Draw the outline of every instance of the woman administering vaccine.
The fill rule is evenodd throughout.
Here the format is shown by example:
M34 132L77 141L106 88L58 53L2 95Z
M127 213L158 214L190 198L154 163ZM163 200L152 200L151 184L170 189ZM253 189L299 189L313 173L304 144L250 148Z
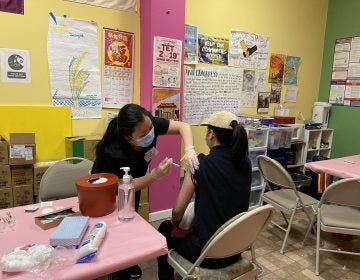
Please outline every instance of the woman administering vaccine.
M134 179L135 188L136 192L135 197L135 209L138 210L140 198L140 190L148 186L153 182L162 178L168 174L172 167L172 158L166 158L155 168L148 172L148 166L151 160L157 154L156 145L156 140L159 135L170 134L180 134L184 143L185 149L185 154L186 168L193 172L199 164L193 143L193 137L190 125L184 122L169 120L152 116L150 112L136 104L126 104L120 111L117 117L111 120L105 133L102 139L96 146L96 158L92 169L92 173L109 173L116 174L120 179L123 175L123 171L119 167L130 167L131 174ZM130 278L137 278L141 277L141 269L139 277L134 276Z

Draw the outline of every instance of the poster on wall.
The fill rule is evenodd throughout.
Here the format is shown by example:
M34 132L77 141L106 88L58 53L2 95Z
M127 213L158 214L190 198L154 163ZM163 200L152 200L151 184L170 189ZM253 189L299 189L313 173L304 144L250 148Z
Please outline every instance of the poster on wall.
M153 86L164 87L169 87L180 88L181 76L182 45L182 41L180 40L169 38L155 36L154 39L153 67Z
M252 33L235 30L232 30L230 34L229 51L229 66L245 68L266 69L267 65L268 52L269 48L269 38L265 36Z
M257 104L257 93L265 90L266 80L266 74L264 71L248 70L244 69L246 70L243 70L243 85L242 90L240 94L240 108L256 108Z
M269 99L270 93L268 92L259 92L258 94L257 111L259 113L268 113L269 111Z
M198 62L198 39L197 26L187 25L186 23L185 27L184 42L185 40L184 51L184 64L197 64Z
M30 70L30 55L28 50L5 49L0 49L1 73L1 81L5 83L31 83Z
M3 12L13 13L20 14L24 14L24 0L0 0L0 11Z
M154 116L163 118L171 120L180 120L180 89L166 88L153 88L153 97L152 112Z
M53 106L70 106L72 110L72 119L93 118L101 118L101 97L98 53L97 24L92 21L84 21L63 17L51 16L49 21L48 40L47 48L52 100Z
M221 65L228 65L228 53L229 41L228 39L209 36L208 35L198 34L199 56L199 61L202 63Z
M64 0L66 1L77 2L79 3L92 5L107 8L120 10L127 11L136 12L137 10L137 1L135 0Z
M300 64L301 57L291 56L287 56L286 59L284 73L284 84L287 85L297 85L297 76Z
M280 103L281 97L281 90L282 86L281 83L272 83L271 86L270 103Z
M110 29L104 28L103 33L103 55L102 100L102 106L105 108L120 108L126 104L131 103L133 98L134 54L134 34Z
M237 68L213 66L202 67L198 66L195 67L185 66L184 96L183 107L183 121L187 122L194 125L199 125L215 111L221 111L226 110L235 114L239 114L239 98L242 86L243 74L243 69Z
M333 65L329 96L329 103L333 104L349 106L360 106L360 37L348 37L346 38L340 38L336 40L333 61Z
M286 56L281 54L271 54L270 61L269 75L268 82L271 83L282 83L283 81L284 71Z

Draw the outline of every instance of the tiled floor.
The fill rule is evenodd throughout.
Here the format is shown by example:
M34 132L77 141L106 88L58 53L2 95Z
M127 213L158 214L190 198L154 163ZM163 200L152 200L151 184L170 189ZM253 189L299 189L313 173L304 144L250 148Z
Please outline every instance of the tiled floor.
M298 219L290 233L284 255L279 253L284 235L284 233L277 228L270 225L261 233L256 243L256 254L257 260L263 271L259 278L263 280L287 279L292 280L321 279L333 280L334 279L351 280L360 279L360 256L337 254L325 252L321 252L320 257L320 276L316 276L314 272L315 268L315 236L311 234L305 246L302 245L303 238L307 227L307 220L305 220L305 215L299 214L300 219ZM343 241L333 236L332 234L322 233L322 239L324 236L325 244L334 248L350 248L356 252L360 252L360 237L355 237L350 241ZM153 260L139 265L143 268L143 274L142 279L147 280L157 279L157 265L156 260ZM157 228L161 221L157 221L152 224ZM281 220L281 216L277 215L274 219ZM245 257L251 256L246 252Z

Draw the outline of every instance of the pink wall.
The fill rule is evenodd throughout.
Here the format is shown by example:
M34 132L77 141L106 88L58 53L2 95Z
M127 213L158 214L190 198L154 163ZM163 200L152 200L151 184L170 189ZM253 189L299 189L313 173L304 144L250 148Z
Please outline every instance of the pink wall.
M159 36L173 38L183 40L184 36L185 14L185 0L141 0L140 5L141 53L140 86L140 101L141 105L151 111L152 99L152 80L153 58L153 40L154 36ZM149 189L149 212L155 212L171 208L176 197L180 186L179 180L180 174L180 170L174 166L170 175L158 182L153 183ZM159 136L157 147L159 154L152 160L151 167L156 166L165 157L172 157L175 162L179 163L181 150L181 140L180 136L174 135ZM181 83L181 93L183 86Z

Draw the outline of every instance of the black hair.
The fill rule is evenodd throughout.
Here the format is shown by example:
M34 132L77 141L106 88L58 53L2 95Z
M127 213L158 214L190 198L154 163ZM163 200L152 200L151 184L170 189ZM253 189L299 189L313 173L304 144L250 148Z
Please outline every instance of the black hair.
M127 104L121 108L117 116L111 120L102 138L96 146L96 156L97 160L102 160L105 149L107 147L114 143L125 144L129 143L127 139L131 136L134 131L136 126L145 119L145 116L152 117L151 113L144 108L139 105L135 104Z
M248 139L246 131L244 127L235 120L233 120L229 125L234 129L227 129L216 127L209 125L208 127L209 131L211 129L216 136L218 140L221 144L226 146L230 148L230 151L232 155L232 159L235 165L238 167L242 166L244 162L248 162L248 156L249 152L248 147Z

